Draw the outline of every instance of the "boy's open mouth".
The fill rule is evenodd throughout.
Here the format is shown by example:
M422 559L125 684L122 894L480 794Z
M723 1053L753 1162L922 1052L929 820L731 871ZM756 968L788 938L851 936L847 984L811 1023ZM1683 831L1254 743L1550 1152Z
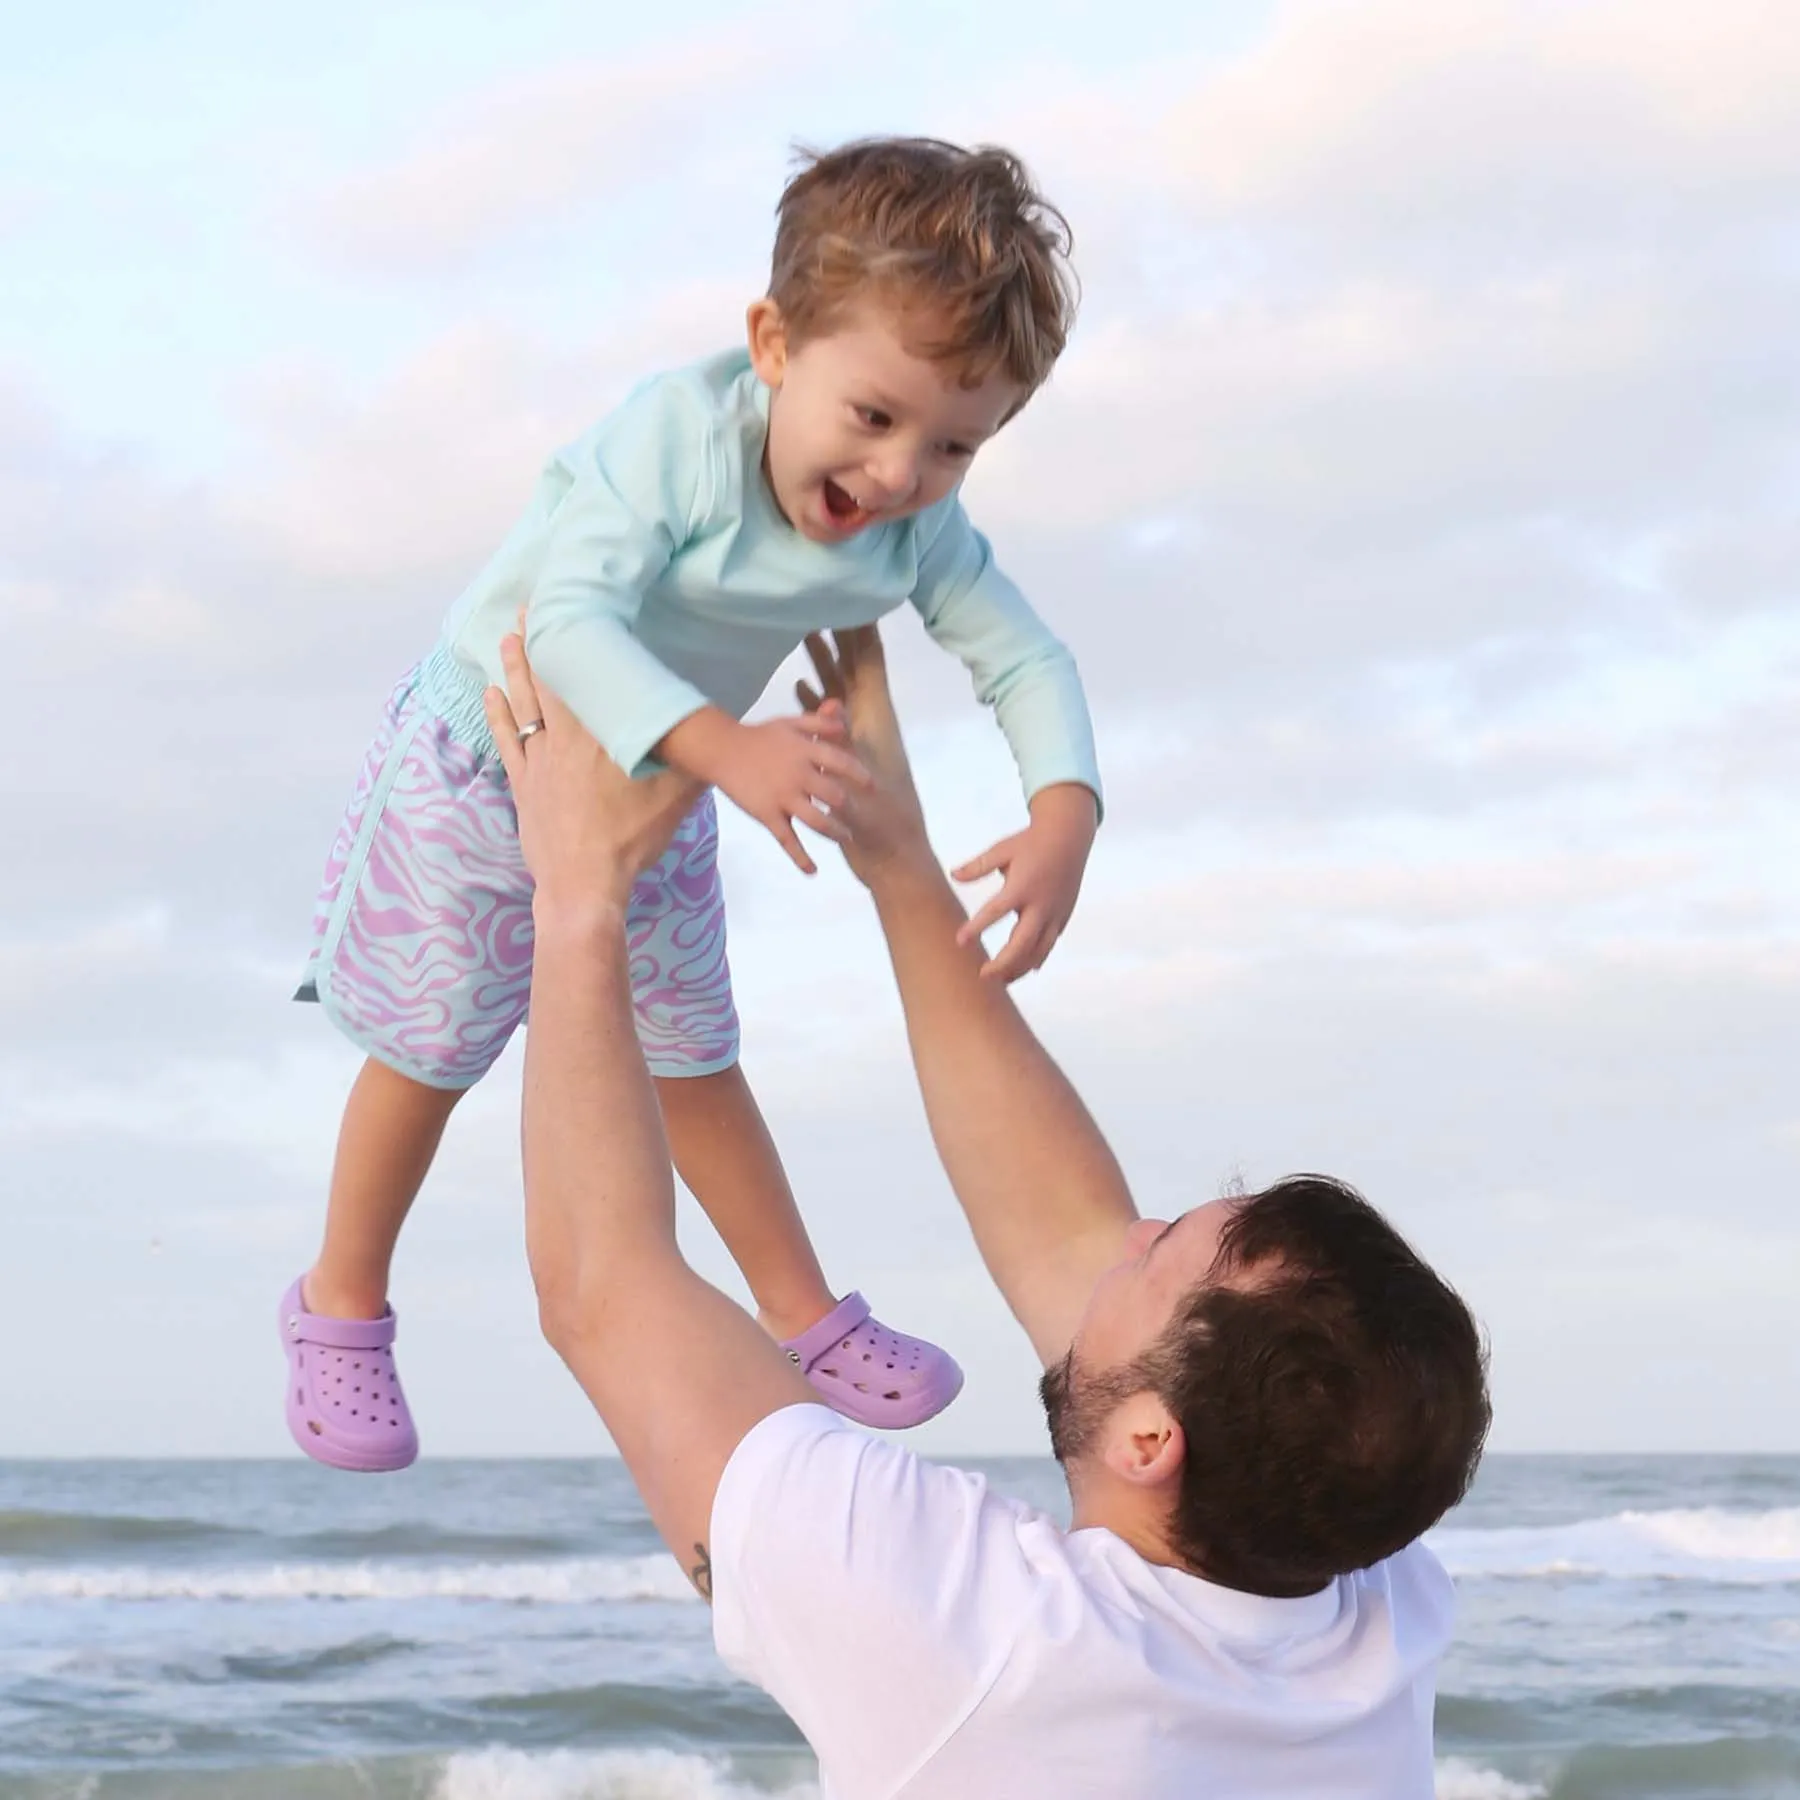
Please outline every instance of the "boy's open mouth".
M827 511L834 523L845 526L861 523L869 515L857 500L832 479L826 478L823 484L823 493Z

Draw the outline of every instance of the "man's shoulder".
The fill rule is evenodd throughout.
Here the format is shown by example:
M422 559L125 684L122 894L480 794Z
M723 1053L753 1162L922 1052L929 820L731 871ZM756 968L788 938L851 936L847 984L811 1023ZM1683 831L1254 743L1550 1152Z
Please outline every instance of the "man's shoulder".
M1424 1539L1420 1538L1366 1569L1357 1571L1341 1579L1361 1588L1389 1593L1402 1601L1436 1603L1454 1592L1451 1579L1443 1564Z
M1032 1509L994 1493L980 1473L932 1463L901 1444L871 1436L820 1406L796 1405L766 1416L745 1435L720 1478L711 1519L715 1646L728 1666L769 1693L791 1714L845 1792L887 1792L959 1727L1005 1666L1030 1604L1033 1577L1025 1547ZM893 1669L908 1670L907 1682L896 1688Z
M1023 1502L999 1493L980 1472L930 1461L902 1444L864 1432L821 1405L795 1405L769 1415L748 1431L719 1479L712 1516L715 1595L731 1613L729 1587L748 1603L753 1592L778 1597L790 1576L825 1586L835 1581L944 1627L985 1631L984 1620L1017 1617L1044 1564L1061 1562L1062 1528Z
M1398 1630L1447 1643L1453 1628L1455 1593L1453 1580L1436 1554L1423 1539L1419 1539L1357 1578L1366 1584L1379 1584L1385 1592Z
M714 1502L715 1533L739 1529L774 1492L781 1492L792 1506L825 1514L847 1506L916 1513L923 1523L964 1524L983 1514L996 1523L1021 1524L1041 1517L1025 1503L997 1493L982 1473L926 1459L906 1445L867 1433L822 1404L797 1404L767 1415L748 1431L726 1466Z
M1222 1586L1190 1572L1146 1559L1109 1532L1080 1532L1074 1538L1075 1575L1088 1603L1104 1616L1127 1615L1193 1650L1191 1665L1176 1655L1166 1662L1208 1680L1207 1670L1236 1667L1246 1660L1268 1673L1280 1667L1292 1681L1331 1680L1352 1661L1390 1683L1405 1684L1432 1666L1447 1646L1453 1630L1454 1596L1449 1578L1429 1548L1418 1542L1370 1568L1343 1575L1310 1595L1272 1598Z
M850 1443L839 1445L837 1439L853 1439L856 1435L847 1421L822 1404L796 1404L773 1411L755 1423L736 1446L721 1476L715 1499L715 1531L720 1510L733 1509L754 1497L754 1490L772 1476L780 1474L791 1460L818 1447L837 1447L840 1453L850 1453Z

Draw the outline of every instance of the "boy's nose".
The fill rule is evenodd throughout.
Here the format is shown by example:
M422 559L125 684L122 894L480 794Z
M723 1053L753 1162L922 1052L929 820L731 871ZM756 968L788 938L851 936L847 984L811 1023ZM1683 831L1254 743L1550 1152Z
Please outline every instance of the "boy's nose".
M885 508L900 504L911 498L918 488L919 480L916 462L907 459L886 461L870 469L870 479L877 485L881 505Z

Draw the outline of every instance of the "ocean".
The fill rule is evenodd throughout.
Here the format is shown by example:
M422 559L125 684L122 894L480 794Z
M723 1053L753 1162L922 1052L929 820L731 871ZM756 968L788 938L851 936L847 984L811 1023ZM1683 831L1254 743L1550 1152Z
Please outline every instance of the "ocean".
M783 1716L759 1694L729 1679L711 1652L707 1613L656 1543L620 1465L608 1461L426 1462L397 1477L341 1476L300 1461L259 1463L0 1463L0 1797L35 1800L804 1800L817 1795L812 1761ZM1443 1672L1438 1717L1438 1800L1800 1799L1800 1458L1542 1458L1493 1455L1469 1501L1432 1535L1460 1588L1460 1636ZM1055 1510L1063 1505L1058 1474L1047 1461L986 1462L995 1484Z

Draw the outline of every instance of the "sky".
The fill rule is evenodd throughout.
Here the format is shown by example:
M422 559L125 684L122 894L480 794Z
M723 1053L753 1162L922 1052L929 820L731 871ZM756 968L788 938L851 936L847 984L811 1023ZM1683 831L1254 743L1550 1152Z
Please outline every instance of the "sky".
M384 696L518 511L543 461L648 373L731 344L766 276L772 212L794 146L904 130L1016 148L1073 222L1084 311L1054 381L977 462L965 497L998 554L1077 655L1093 699L1110 808L1072 929L1018 1000L1111 1137L1146 1214L1312 1168L1356 1182L1468 1298L1490 1337L1500 1450L1800 1450L1800 428L1800 12L1771 0L1373 0L1120 9L1096 4L622 5L321 0L301 13L167 0L152 9L76 0L10 24L0 97L0 613L17 682L0 787L19 854L0 912L0 1455L286 1455L276 1301L316 1251L338 1113L359 1059L313 1009L291 1005L323 857ZM727 815L722 832L745 1055L833 1282L959 1355L969 1386L916 1442L939 1454L1041 1450L1031 1358L982 1272L926 1137L879 936L860 890L834 865L807 883L758 829ZM593 1453L606 1440L539 1334L521 1239L517 1047L459 1109L397 1261L401 1364L428 1455ZM1010 759L959 670L897 618L889 650L937 844L954 863L1021 821ZM743 1290L687 1200L682 1235L701 1269Z

